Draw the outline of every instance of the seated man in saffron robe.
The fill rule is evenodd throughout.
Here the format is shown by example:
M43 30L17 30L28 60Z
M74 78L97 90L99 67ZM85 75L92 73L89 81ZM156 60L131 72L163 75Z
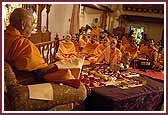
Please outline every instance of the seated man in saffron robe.
M116 49L117 41L117 40L113 38L114 39L111 39L110 45L106 48L105 49L99 58L98 57L97 63L101 63L112 64L120 64L121 59L122 55L121 51L117 48Z
M85 34L81 35L80 35L79 39L79 43L80 51L86 46L86 44L90 42L90 40L87 35L83 35Z
M70 70L59 70L57 66L57 65L54 64L48 65L41 56L41 55L37 47L27 38L31 36L31 35L33 24L33 16L28 10L21 8L17 8L11 13L10 18L10 24L6 29L4 37L4 55L5 61L9 63L15 70L26 71L32 72L32 71L36 73L38 75L35 77L41 77L47 81L61 80L70 79L74 79L74 78L71 74ZM51 75L50 74L50 73L55 73Z
M128 35L126 34L124 34L122 38L122 45L130 44L129 43Z
M137 56L138 48L136 44L135 39L133 36L130 41L130 44L125 45L125 48L121 50L124 51L121 53L125 52L125 51L130 53L130 61L134 60Z
M154 46L154 41L151 39L147 41L147 45L146 45L138 52L138 56L136 57L142 57L148 59L152 64L154 67L156 65L158 56L158 51Z
M116 46L123 54L123 51L121 51L125 48L123 48L124 46L122 44L122 40L118 40L117 42L117 46Z
M90 42L88 42L84 48L82 50L80 54L83 56L85 56L85 62L83 63L87 64L90 64L96 60L97 60L97 56L95 50L98 45L98 42L94 39L96 38L91 38Z
M76 51L77 52L81 51L80 50L79 41L79 37L78 39L77 35L72 35L72 39L71 40L74 44Z
M100 35L100 31L98 27L94 25L93 24L91 32L91 36L99 36Z
M105 39L101 40L101 44L100 42L99 45L96 47L95 52L97 56L100 56L103 52L105 48L109 45L110 41L108 38L103 38Z
M57 55L56 55L59 60L65 59L68 58L76 58L77 53L76 50L74 43L71 41L71 35L67 35L65 39L60 41L59 44L59 46L58 50Z

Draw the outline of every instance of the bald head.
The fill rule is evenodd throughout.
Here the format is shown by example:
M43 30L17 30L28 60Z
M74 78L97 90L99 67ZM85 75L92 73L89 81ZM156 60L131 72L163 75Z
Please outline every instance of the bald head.
M28 10L21 8L17 8L11 13L10 18L10 25L11 25L20 31L20 33L26 37L29 37L31 33L32 29L33 20L33 16Z

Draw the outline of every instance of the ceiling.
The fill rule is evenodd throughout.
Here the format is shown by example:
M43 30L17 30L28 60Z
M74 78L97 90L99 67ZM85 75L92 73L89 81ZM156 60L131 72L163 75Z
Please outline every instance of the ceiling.
M162 4L123 4L123 6L121 3L120 7L122 5L122 10L125 11L141 12L156 13L163 13L164 11L164 5ZM87 13L91 13L104 12L110 12L110 13L114 12L114 10L116 6L116 4L80 4L86 8Z

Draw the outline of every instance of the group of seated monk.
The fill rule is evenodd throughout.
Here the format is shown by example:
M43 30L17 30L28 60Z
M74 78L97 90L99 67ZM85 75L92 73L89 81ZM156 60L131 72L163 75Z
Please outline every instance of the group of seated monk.
M77 40L71 36L63 40L60 40L60 45L59 49L57 53L57 58L62 59L78 57L84 57L85 55L85 63L83 64L96 64L100 63L113 64L118 64L123 63L125 67L126 66L129 67L131 63L135 60L139 58L143 58L147 59L151 62L153 63L153 67L159 67L164 64L163 59L164 61L164 54L163 47L161 52L158 52L159 49L156 48L152 39L150 39L144 42L142 41L138 46L136 43L136 39L132 36L129 38L126 33L122 38L123 39L118 39L118 37L112 36L108 36L106 32L101 32L99 36L97 36L90 34L81 34ZM68 42L63 48L62 46L63 42ZM60 55L64 57L65 58L60 58ZM63 55L62 51L63 52L65 53ZM64 56L66 55L67 57Z
M77 37L71 35L67 35L64 39L59 39L59 47L56 56L59 60L70 58L85 57L85 61L84 64L96 64L100 63L113 64L120 64L122 63L129 68L130 62L140 57L146 58L153 63L156 67L160 68L164 63L164 49L162 49L160 53L154 46L153 40L149 40L148 42L144 43L140 43L140 46L137 46L136 42L134 37L128 38L125 34L120 41L117 37L111 36L104 32L96 32L95 28L91 29L91 34L81 34ZM37 48L32 42L27 39L31 34L33 21L33 17L31 13L23 9L17 9L10 15L10 25L6 28L5 35L5 45L4 52L5 60L15 68L18 70L40 72L44 79L51 81L54 79L75 79L73 76L66 78L68 74L71 74L69 70L64 71L58 70L56 64L48 65L41 56ZM60 77L55 77L57 73ZM48 74L51 72L52 74ZM62 74L67 74L65 75L65 76ZM117 43L118 40L118 45Z

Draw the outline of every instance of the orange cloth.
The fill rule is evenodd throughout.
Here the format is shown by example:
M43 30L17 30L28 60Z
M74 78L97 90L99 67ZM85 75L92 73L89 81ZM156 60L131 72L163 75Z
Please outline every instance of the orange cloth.
M98 28L92 28L91 35L92 36L99 36L100 34L100 30L99 32Z
M96 47L100 44L96 43L92 44L90 41L89 43L87 43L85 47L83 49L81 53L81 54L87 58L84 59L86 59L84 63L84 64L88 64L95 63L97 59L97 56L98 58L95 48L96 50Z
M126 47L125 48L126 44L124 47L121 43L121 45L117 47L121 52L122 53L126 52L124 51Z
M95 54L98 56L100 56L103 52L105 48L106 47L102 44L100 44L96 47L95 52Z
M71 58L76 57L77 51L76 53L76 49L74 43L69 40L67 41L62 40L64 41L60 41L59 46L57 53L57 55L58 59Z
M130 56L131 60L135 59L137 56L138 47L134 45L133 47L131 44L127 44L124 49L121 50L124 52L129 52L130 54Z
M74 44L76 51L77 52L81 51L80 50L79 42L75 40L72 40L72 41Z
M158 51L154 46L153 48L146 46L144 46L140 51L138 55L139 56L143 56L141 57L146 56L148 56L146 57L150 60L148 61L153 61L155 62L153 63L157 62L158 55ZM154 56L154 60L153 59Z
M87 36L83 37L82 34L79 38L79 46L83 48L84 47L85 47L87 43L89 43L90 40L89 39Z
M123 46L127 44L129 44L129 39L128 41L127 37L123 36L122 39L122 44Z
M62 80L75 79L73 75L72 74L71 70L69 69L58 69L60 70L50 73L44 75L44 78L48 80L47 81L51 82L57 80Z
M90 41L89 44L88 42L84 48L83 47L82 53L89 55L95 55L95 50L98 45L98 43L96 43L92 44Z
M139 51L143 49L145 45L146 44L140 44L139 49Z
M5 61L6 61L18 70L30 71L39 69L47 67L48 65L41 56L39 51L37 47L29 40L23 37L18 30L11 26L8 26L6 29L5 33L4 44L4 55Z
M98 57L97 63L101 63L104 59L105 63L110 64L119 64L121 60L122 55L121 51L117 48L115 48L114 52L111 52L111 49L109 45L106 49L105 47L105 49L99 58Z

